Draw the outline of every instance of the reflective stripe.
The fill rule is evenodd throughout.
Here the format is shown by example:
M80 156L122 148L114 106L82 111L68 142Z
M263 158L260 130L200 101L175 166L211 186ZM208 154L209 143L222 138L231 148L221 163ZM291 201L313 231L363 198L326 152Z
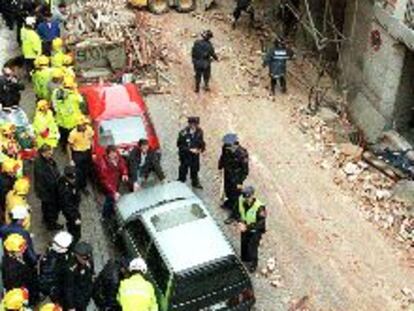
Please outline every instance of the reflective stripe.
M251 207L246 211L244 206L245 200L242 196L239 199L239 211L241 219L244 222L248 225L255 223L256 223L257 219L257 213L260 207L264 206L263 205L260 201L256 199L253 206Z

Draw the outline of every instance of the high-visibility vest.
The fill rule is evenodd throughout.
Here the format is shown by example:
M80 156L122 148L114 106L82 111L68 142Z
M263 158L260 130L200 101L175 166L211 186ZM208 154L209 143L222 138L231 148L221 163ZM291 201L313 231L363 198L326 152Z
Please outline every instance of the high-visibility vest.
M40 37L35 30L28 28L22 27L21 31L22 51L23 55L25 59L34 59L41 55L42 51L42 42Z
M64 60L65 54L63 50L64 49L61 49L57 51L52 51L51 62L51 66L59 68L64 66Z
M244 206L245 200L241 195L239 198L239 210L240 216L242 221L248 225L255 223L256 223L257 219L257 213L258 211L263 205L260 201L256 199L252 207L251 207L246 211L245 207Z
M45 67L47 68L43 68L35 70L32 75L32 81L35 94L41 99L48 99L50 96L48 86L49 81L50 83L51 77L51 68Z
M36 145L39 149L43 144L47 144L53 148L57 147L60 136L57 124L55 119L51 110L48 110L46 113L38 111L36 112L33 123L33 127L36 137ZM47 136L41 135L47 130Z
M135 274L129 278L122 281L119 288L118 297L118 301L121 306L123 311L158 311L158 305L156 301L155 291L151 283L147 281L139 274Z
M77 125L78 121L82 114L80 109L80 105L82 98L80 94L72 90L63 89L57 89L54 91L54 95L52 95L52 100L56 114L56 121L59 126L68 129L73 129ZM64 91L64 99L56 99L56 93Z

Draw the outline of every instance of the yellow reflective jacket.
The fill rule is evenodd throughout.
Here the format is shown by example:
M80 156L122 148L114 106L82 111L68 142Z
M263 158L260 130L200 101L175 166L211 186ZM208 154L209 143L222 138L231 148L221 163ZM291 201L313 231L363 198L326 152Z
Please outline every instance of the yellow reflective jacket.
M121 281L118 293L118 301L121 306L123 311L158 311L158 305L157 303L154 289L151 283L147 281L139 274L135 274L129 278Z
M45 67L34 71L32 75L32 81L35 94L41 99L48 99L50 95L49 94L48 83L50 82L51 78L51 68Z
M53 148L57 147L59 140L60 136L56 120L55 119L51 110L49 110L45 113L37 110L34 118L33 124L33 128L35 133L36 141L36 145L39 149L43 144L47 144Z
M58 126L62 127L66 129L73 129L77 125L79 118L83 115L80 109L80 105L82 101L82 97L77 91L59 88L54 91L52 95L52 101L56 114L56 121Z
M60 49L60 50L52 52L51 61L51 65L52 67L56 67L58 68L63 67L64 63L64 60L65 54L63 50L64 49Z
M40 37L35 30L28 28L22 27L21 31L22 51L23 55L25 59L34 59L41 55L42 51L42 42Z

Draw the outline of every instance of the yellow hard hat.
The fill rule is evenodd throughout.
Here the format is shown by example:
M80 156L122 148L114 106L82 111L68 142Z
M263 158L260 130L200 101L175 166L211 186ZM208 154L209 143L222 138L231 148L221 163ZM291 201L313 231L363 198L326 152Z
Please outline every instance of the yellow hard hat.
M24 239L22 235L15 233L13 233L8 236L4 242L4 247L6 251L11 252L16 252L20 253L25 251L27 247L27 243L25 239Z
M35 66L39 67L42 66L48 66L49 64L49 58L47 56L43 55L42 55L38 57L37 57L35 61Z
M16 180L16 182L14 184L13 189L17 194L22 195L26 195L29 193L30 187L30 182L29 178L25 177L23 177Z
M52 49L55 51L61 49L63 45L63 40L60 38L55 38L52 42Z
M72 64L73 62L73 58L71 54L65 54L63 58L63 64L67 66Z
M48 303L44 305L40 308L40 311L62 311L63 309L57 304L52 303Z
M3 302L4 302L4 306L6 310L21 310L24 306L24 305L28 303L29 295L28 290L24 288L16 288L6 292Z
M13 123L6 123L2 125L1 130L3 134L11 134L15 131L16 127Z
M54 68L52 72L52 78L63 78L64 74L64 71L60 68Z
M49 102L46 100L39 100L37 103L37 110L41 110L47 108L45 109L49 108Z
M84 115L80 115L77 121L77 124L80 125L84 124L88 124L90 123L90 119L86 116Z
M69 88L74 88L76 87L76 83L74 77L70 76L65 76L64 78L63 85L64 87Z
M2 165L2 171L6 173L16 173L19 169L20 168L19 161L9 157L8 157L4 159Z

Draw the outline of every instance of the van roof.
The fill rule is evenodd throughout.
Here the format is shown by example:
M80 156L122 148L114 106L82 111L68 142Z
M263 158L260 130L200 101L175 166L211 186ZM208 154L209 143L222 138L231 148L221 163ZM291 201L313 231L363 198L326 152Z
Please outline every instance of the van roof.
M140 215L153 236L166 263L173 271L178 272L193 268L230 255L234 255L234 251L223 233L202 202L185 184L178 182L167 183L127 195L120 200L118 212L122 213L121 217L127 220L136 218L134 216Z

